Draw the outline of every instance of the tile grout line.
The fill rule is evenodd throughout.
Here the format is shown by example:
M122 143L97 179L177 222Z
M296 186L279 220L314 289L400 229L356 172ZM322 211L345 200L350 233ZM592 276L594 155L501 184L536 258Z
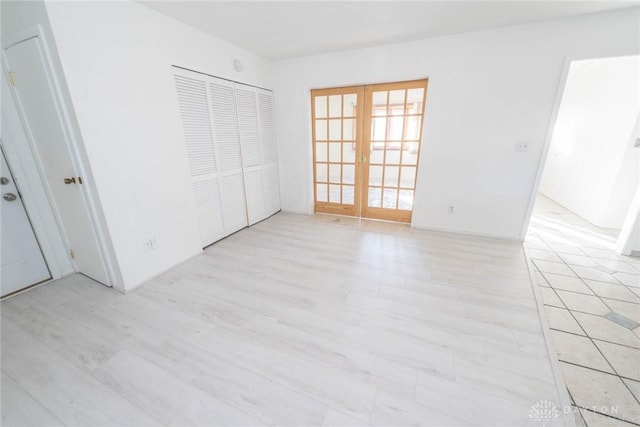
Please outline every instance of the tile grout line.
M587 333L587 338L591 341L592 345L597 349L604 359L610 366L617 376L622 384L636 401L640 406L640 397L636 396L631 390L629 386L623 381L623 377L619 374L617 369L614 367L613 363L610 362L607 357L591 336ZM593 289L585 282L583 278L579 276L573 268L568 264L566 264L587 287L593 292ZM602 298L598 294L594 292L594 293L602 303L614 313L616 313L609 305L604 302ZM619 280L615 276L611 275L614 279Z
M579 277L574 277L581 280L592 292L592 294L588 294L580 292L573 290L565 289L552 286L544 274L552 274L559 275L565 277L574 278L571 276L564 275L557 273L544 272L540 270L535 270L545 277L545 282L549 284L549 286L540 285L538 286L548 287L560 290L565 292L569 292L578 294L582 295L593 296L610 300L632 304L640 306L640 302L634 302L611 297L601 297L595 292L592 289L589 285L585 283L583 278ZM620 286L630 291L626 285L622 284L616 284L609 282L598 281L598 282L615 286ZM585 279L588 280L593 280L591 279ZM637 298L640 300L640 297ZM535 259L532 260L535 261Z
M538 285L536 276L531 266L535 266L528 254L528 249L522 244L522 251L525 257L527 269L532 287L531 287L535 300L546 349L547 349L547 358L549 359L552 369L552 373L556 383L556 389L557 395L563 407L570 405L571 400L564 376L562 372L560 363L557 357L557 353L550 330L544 307L544 302ZM572 425L575 426L575 419Z
M598 338L592 338L593 340L610 344L614 344L623 347L628 348L634 350L640 350L640 348L614 342ZM573 335L580 337L589 337L586 335L582 335L572 332L561 329L555 328L551 328L549 329L553 330ZM551 307L557 308L561 309L561 308L553 306L548 306Z
M576 405L576 407L585 410L585 411L608 417L616 420L625 422L633 425L640 426L640 424L633 421L612 416L612 415L600 412L595 411L591 409L583 407L579 405Z
M557 292L555 288L551 287L553 290L555 295L559 298L563 305L565 305L567 310L585 333L585 336L589 339L592 344L602 356L607 363L611 368L620 381L627 390L636 401L640 404L640 398L634 394L618 372L613 365L604 354L594 341L594 340L586 331L578 321L573 314L564 301ZM577 272L550 246L549 246L552 250L553 253L561 259L563 264L569 268L574 274L606 307L612 312L616 313L609 305L605 303L599 295L593 291L593 290ZM618 281L621 286L627 287L614 276L610 274L612 278ZM540 272L550 286L551 285L544 275L544 272L540 271ZM585 253L584 257L585 255L588 259L592 258ZM600 372L601 371L591 368L586 368L596 371ZM575 364L574 365L583 367L583 366ZM553 260L548 262L554 262ZM603 315L598 317L604 317Z

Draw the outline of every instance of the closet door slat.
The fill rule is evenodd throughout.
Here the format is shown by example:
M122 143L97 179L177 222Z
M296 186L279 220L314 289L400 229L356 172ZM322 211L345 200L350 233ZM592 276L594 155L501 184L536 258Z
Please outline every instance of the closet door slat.
M231 171L242 171L242 163L240 151L240 144L235 105L235 96L233 87L215 83L209 83L211 102L211 112L214 125L214 139L219 168L220 172Z
M186 144L191 175L195 176L217 172L210 118L210 114L205 81L176 75L175 79Z
M243 167L246 168L253 166L261 165L260 141L257 106L256 101L256 93L251 88L247 89L243 89L236 85L236 95L238 122L241 142Z
M262 155L264 164L276 163L277 159L274 126L273 100L271 94L260 92L258 95L259 114L262 151Z
M246 208L246 203L244 189L244 182L242 174L234 174L232 175L224 176L220 178L220 190L222 206L222 213L225 235L230 234L247 226L248 224Z
M270 165L266 165L263 169L263 187L265 203L265 212L267 216L274 214L280 210L280 195L278 171L277 164Z
M218 178L211 178L193 183L194 194L196 202L201 242L204 247L220 239L223 235L224 230L219 190Z
M265 218L266 214L263 182L263 174L261 168L255 168L251 171L245 172L244 177L249 225L251 225Z
M280 210L280 194L277 161L277 154L274 121L273 96L271 92L263 90L258 90L258 115L260 123L261 146L262 150L263 168L263 189L265 204L265 216L269 216Z

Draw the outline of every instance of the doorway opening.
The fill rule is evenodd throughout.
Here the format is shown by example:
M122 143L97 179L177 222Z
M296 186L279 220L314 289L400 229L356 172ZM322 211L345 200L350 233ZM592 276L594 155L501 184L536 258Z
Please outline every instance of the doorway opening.
M552 339L567 388L575 406L572 410L581 417L584 425L596 425L596 417L609 417L628 420L638 413L639 406L634 387L640 377L629 369L640 356L640 258L629 255L640 247L639 211L640 197L640 81L640 56L575 61L570 64L552 135L539 189L524 244L527 255L533 267ZM614 393L622 404L614 415L596 404Z
M314 176L314 212L325 213L409 223L411 221L421 139L427 80L418 80L405 82L311 90Z
M640 176L640 109L640 84L637 77L640 71L640 56L620 57L574 61L570 64L551 139L528 231L529 236L536 230L541 235L566 235L566 240L603 248L615 252L620 252L621 244L630 238L628 230L621 235L621 230L638 218L637 206Z

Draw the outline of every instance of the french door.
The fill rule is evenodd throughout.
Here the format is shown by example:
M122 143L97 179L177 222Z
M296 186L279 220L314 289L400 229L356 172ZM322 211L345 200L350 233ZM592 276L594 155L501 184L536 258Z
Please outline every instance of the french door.
M312 99L314 170L314 212L320 212L403 222L411 222L421 138L424 106L426 97L427 80L350 87L312 90Z

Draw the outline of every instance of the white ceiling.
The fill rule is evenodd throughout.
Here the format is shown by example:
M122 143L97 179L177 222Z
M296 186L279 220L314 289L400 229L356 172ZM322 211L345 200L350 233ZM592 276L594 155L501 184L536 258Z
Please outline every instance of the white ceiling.
M624 8L640 5L640 1L538 1L477 1L140 1L144 5L243 48L268 58L277 59L308 55L467 32Z

